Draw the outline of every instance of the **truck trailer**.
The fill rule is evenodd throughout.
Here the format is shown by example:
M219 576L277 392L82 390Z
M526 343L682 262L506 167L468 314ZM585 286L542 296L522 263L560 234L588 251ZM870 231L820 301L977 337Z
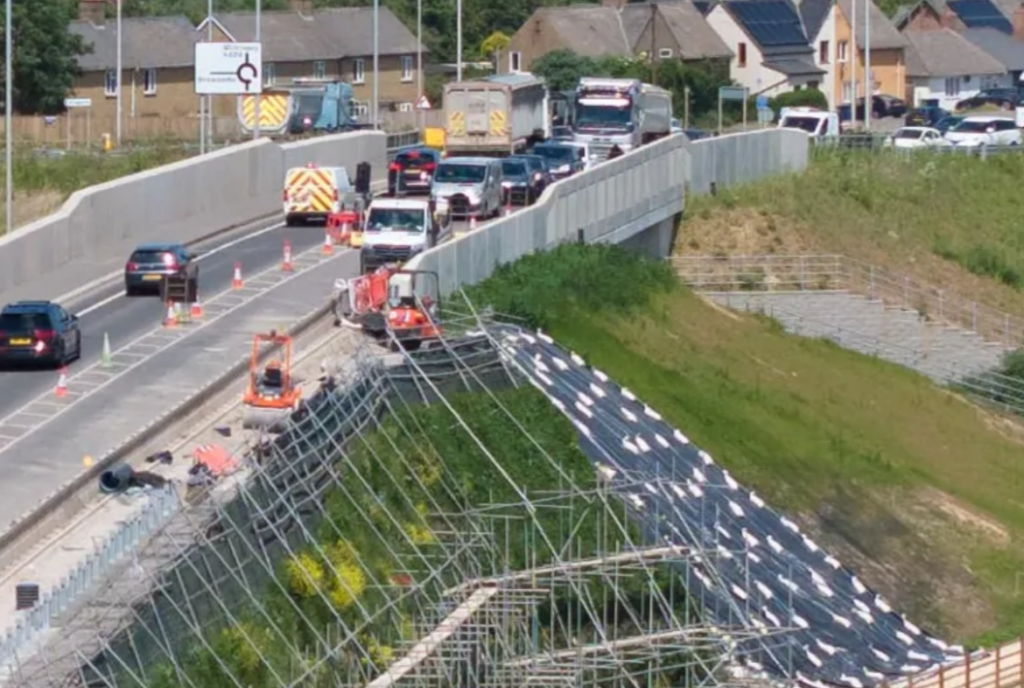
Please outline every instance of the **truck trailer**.
M671 133L672 97L670 91L633 79L591 78L586 77L580 80L575 93L574 122L574 140L588 144L592 157L604 160L615 145L624 153Z
M520 152L534 143L549 138L551 129L548 90L543 80L530 74L517 73L494 76L478 80L449 83L444 88L443 102L445 122L445 151L447 156L501 156Z
M354 115L352 86L344 82L305 78L295 78L290 86L280 86L264 90L260 98L260 132L269 135L300 135L313 132L343 132L361 128ZM252 95L238 96L238 117L243 132L252 133L255 122L256 98Z

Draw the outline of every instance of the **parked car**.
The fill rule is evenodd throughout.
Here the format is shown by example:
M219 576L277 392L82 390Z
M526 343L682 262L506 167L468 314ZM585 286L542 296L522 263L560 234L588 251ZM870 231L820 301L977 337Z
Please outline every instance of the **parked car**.
M974 147L984 145L1020 145L1022 140L1021 133L1012 117L979 115L964 118L960 123L945 133L945 138L952 144L959 147Z
M441 158L440 153L432 148L420 147L400 152L388 167L388 194L392 196L400 195L425 194L429 193L434 173Z
M938 130L944 134L961 122L964 118L963 116L955 115L950 115L943 118L934 124L934 128Z
M906 102L894 96L880 94L872 95L871 114L872 118L897 117L901 117L905 115L907 110ZM859 119L865 119L865 100L863 97L858 99L857 104L857 114Z
M161 293L164 276L183 276L191 282L190 290L197 286L199 267L197 256L182 244L162 243L142 244L134 250L125 266L124 275L126 295L132 296L144 293Z
M944 138L942 133L936 129L930 127L904 126L885 139L884 146L899 149L914 149L944 147L953 145Z
M1016 108L1020 103L1020 96L1014 88L992 88L982 90L975 96L957 102L954 109L959 112L990 106L997 107L1004 110L1010 110Z
M536 144L531 152L546 159L554 179L562 179L584 169L583 161L579 157L578 149L574 146L562 142L554 143L548 143Z
M949 117L951 113L937 106L927 106L912 110L905 115L904 122L905 126L928 127L933 127L944 118Z
M81 333L77 316L70 313L58 304L48 301L20 301L4 307L0 312L0 363L7 365L22 363L43 363L60 366L81 358Z

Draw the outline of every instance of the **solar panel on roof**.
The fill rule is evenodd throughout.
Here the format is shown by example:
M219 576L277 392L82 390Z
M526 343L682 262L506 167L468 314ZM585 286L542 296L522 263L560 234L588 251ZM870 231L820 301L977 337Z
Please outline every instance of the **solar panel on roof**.
M786 0L738 0L729 3L729 8L758 44L765 47L786 45L803 44L807 42L803 33L800 20L791 4Z
M948 3L950 8L968 28L992 28L1009 35L1013 33L1012 25L1009 21L990 0L953 0Z

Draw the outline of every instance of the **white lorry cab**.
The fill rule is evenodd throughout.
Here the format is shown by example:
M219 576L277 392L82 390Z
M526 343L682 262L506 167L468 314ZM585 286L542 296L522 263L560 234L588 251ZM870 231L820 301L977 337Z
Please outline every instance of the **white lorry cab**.
M363 272L369 271L388 263L403 263L430 247L438 240L441 227L432 217L431 203L426 200L379 198L372 201L366 213L361 251L361 264Z
M840 136L840 124L838 114L810 107L783 107L780 112L779 128L798 129L805 131L810 137L819 139Z
M290 168L285 175L283 194L283 209L287 225L291 226L310 221L325 222L329 214L341 212L343 207L351 209L356 206L360 198L352 184L346 169L340 166L320 166L314 163L310 163L303 167Z

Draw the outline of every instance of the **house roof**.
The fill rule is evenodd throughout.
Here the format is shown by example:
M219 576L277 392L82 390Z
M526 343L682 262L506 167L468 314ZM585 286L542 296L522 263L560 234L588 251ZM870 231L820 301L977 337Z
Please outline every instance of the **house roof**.
M122 65L124 69L136 69L182 67L191 66L194 62L194 45L198 38L192 23L184 16L172 17L123 17L122 24L124 34L122 42ZM117 28L115 22L108 22L101 26L88 22L76 21L69 24L70 31L81 36L87 44L92 44L93 51L78 58L80 68L85 72L104 71L117 68Z
M737 23L762 50L771 47L792 47L801 46L812 53L801 19L794 6L789 0L726 0L721 3Z
M813 39L820 31L824 23L833 4L834 0L800 0L798 8L807 35L809 39Z
M865 39L869 36L866 29L870 29L870 49L893 49L904 48L907 42L887 17L877 6L874 2L868 2L869 11L866 23L864 15L864 4L866 0L858 0L855 15L853 22L856 32L857 47L862 48L866 47ZM853 0L836 0L840 9L848 19L854 14Z
M816 65L812 56L804 55L780 55L778 56L766 57L763 62L763 66L790 77L815 75L824 74L824 70L820 68Z
M621 10L615 7L595 5L576 5L539 8L524 26L541 21L557 36L561 47L571 50L581 55L596 57L610 55L627 56L645 48L636 44L650 23L652 12L650 3L626 4ZM679 45L679 55L684 59L731 57L732 53L716 32L712 30L701 13L690 0L654 3L656 10Z
M970 28L960 33L964 38L978 47L1001 63L1007 71L1024 71L1024 43L996 29L990 28Z
M263 59L268 62L293 62L370 56L373 52L373 9L368 7L320 8L308 17L293 11L270 11L261 13L261 36ZM379 50L382 55L413 54L417 52L417 40L410 30L389 10L382 5L379 16ZM255 16L251 12L217 13L216 18L235 41L244 42L255 40Z
M1013 34L1012 24L1003 11L990 0L948 0L947 5L957 16L967 28L993 28L1008 34Z
M926 6L939 15L948 7L964 22L963 12L971 13L973 8L956 7L945 0L917 0L913 3L899 6L891 21L901 31L918 8ZM1012 28L1012 18L1015 11L1020 5L1020 0L990 0L991 3L1006 20L1010 21ZM1007 31L1006 26L1000 22L997 14L992 21L986 22L991 26L998 21L1003 31ZM974 16L968 25L973 24L977 25L979 17ZM993 19L991 13L985 12L989 19ZM974 15L979 14L975 9Z
M959 34L947 28L932 30L910 30L903 33L910 45L906 53L906 65L907 75L913 77L941 77L974 76L1002 74L1006 71L1004 66L995 58Z

